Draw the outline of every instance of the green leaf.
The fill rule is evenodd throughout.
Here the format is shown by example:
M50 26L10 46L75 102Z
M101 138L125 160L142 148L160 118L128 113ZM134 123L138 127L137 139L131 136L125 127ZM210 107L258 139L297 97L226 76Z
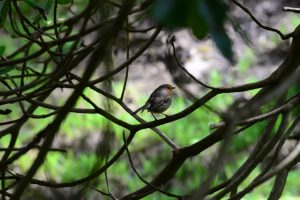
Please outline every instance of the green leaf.
M2 56L5 50L6 46L0 46L0 58Z
M231 61L233 61L233 59L232 44L230 39L224 30L219 32L212 32L212 37L216 44L218 48L225 57Z
M54 7L55 0L49 0L43 5L44 13L46 16L49 15L49 14ZM32 23L36 24L42 19L40 18L45 18L43 14L39 14L35 16L33 20L34 22Z
M179 27L186 26L186 21L188 13L188 9L190 1L174 0L156 0L153 7L152 12L152 16L154 20L170 28L175 28Z
M9 5L9 0L4 0L0 1L0 28L3 27L4 24L7 16Z
M199 5L198 3L199 12L203 17L203 18L207 25L210 33L211 33L212 38L223 55L224 56L231 61L233 60L233 56L232 47L231 41L226 32L224 28L224 24L227 17L226 14L226 10L224 5L222 1L218 0L198 0Z
M7 73L11 71L17 67L15 66L7 66L5 67L1 67L0 70L0 75L6 74Z
M226 32L224 26L227 17L226 12L226 8L221 0L190 0L186 1L180 0L155 0L154 5L152 9L152 15L153 19L165 26L171 28L179 28L183 27L190 28L195 36L199 39L203 39L209 32L216 45L224 56L231 61L233 60L233 55L232 50L231 41Z
M38 10L38 12L42 15L45 20L47 20L45 9L42 7L44 6L42 6L35 1L33 0L24 0L24 2L25 2L33 8L37 10Z
M202 16L198 11L197 0L193 0L193 2L190 6L189 10L190 10L187 20L187 22L188 26L192 29L193 33L198 39L202 39L206 36L208 32L208 28L206 23Z
M72 1L70 0L58 0L58 2L57 0L58 4L68 4Z
M44 6L45 12L47 16L51 11L53 8L54 10L54 6L55 0L48 0Z
M198 6L200 14L201 14L208 25L210 29L218 29L219 27L223 27L225 21L227 17L226 14L226 10L224 4L219 0L198 0Z

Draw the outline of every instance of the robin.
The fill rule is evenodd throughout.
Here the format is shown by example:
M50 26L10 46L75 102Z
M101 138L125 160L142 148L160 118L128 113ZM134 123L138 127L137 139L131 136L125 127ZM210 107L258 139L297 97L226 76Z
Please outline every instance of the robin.
M163 112L167 110L170 106L172 101L172 98L173 90L176 88L169 84L164 84L155 89L152 93L146 103L141 107L132 113L135 114L140 111L143 112L144 110L148 110L148 113L149 111L156 120L154 113L160 113L166 116Z

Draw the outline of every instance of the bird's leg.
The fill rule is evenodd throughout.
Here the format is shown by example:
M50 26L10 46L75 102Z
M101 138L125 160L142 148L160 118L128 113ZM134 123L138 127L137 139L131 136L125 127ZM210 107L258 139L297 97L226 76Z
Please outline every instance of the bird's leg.
M157 120L157 119L153 113L151 111L151 113L155 120Z

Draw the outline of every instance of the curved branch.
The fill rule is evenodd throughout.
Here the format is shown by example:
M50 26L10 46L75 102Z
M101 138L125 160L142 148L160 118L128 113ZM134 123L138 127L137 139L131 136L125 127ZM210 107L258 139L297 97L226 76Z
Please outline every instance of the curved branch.
M239 7L250 16L250 17L257 25L266 30L274 32L278 34L281 38L281 39L286 40L292 37L293 36L293 32L286 35L282 33L278 30L264 25L260 22L256 18L251 12L251 11L244 6L236 0L230 0Z

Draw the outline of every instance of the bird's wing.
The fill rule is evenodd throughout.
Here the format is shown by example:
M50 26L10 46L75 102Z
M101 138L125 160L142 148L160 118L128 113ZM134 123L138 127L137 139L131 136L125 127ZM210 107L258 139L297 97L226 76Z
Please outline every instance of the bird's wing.
M153 110L151 109L159 107L166 103L165 100L167 99L163 96L159 97L153 97L152 99L148 99L150 100L150 107L149 105L148 110Z

